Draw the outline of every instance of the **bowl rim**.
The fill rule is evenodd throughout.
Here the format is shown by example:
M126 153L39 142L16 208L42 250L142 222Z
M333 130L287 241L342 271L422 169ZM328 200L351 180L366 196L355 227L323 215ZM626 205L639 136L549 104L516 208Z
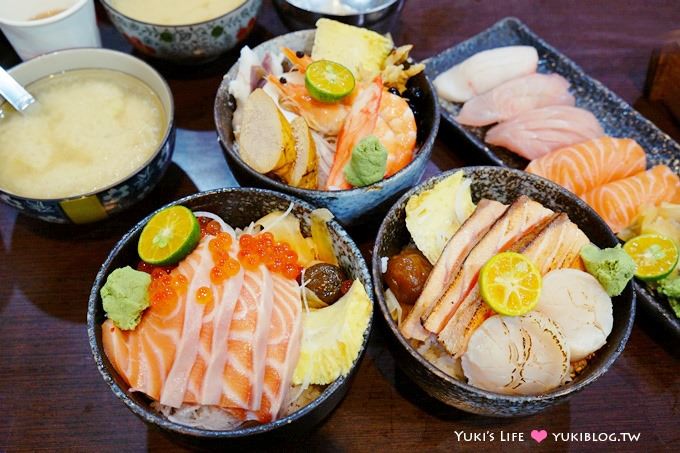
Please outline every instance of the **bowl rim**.
M397 172L390 176L370 185L341 190L330 190L308 189L292 186L276 180L258 172L244 162L234 148L227 145L224 139L223 129L220 125L222 118L220 114L220 102L222 92L229 96L228 84L231 80L226 77L231 71L238 67L240 58L228 69L218 87L214 102L213 116L218 139L222 147L237 164L242 169L257 180L270 185L278 191L286 191L291 192L300 197L322 197L331 195L342 197L358 196L368 190L382 190L383 186L409 170L415 162L425 159L429 159L438 133L441 117L440 107L433 84L423 69L421 73L432 96L434 109L433 114L433 125L412 161ZM252 51L276 39L282 39L299 35L300 37L315 33L316 29L304 29L277 36L261 43L252 49Z
M388 0L385 4L363 11L356 13L342 14L338 14L316 11L304 8L288 0L274 0L273 2L278 8L282 2L296 9L305 13L309 13L320 16L333 18L334 17L356 17L371 14L385 10L391 7L396 3L404 2L406 0Z
M62 54L108 54L140 64L158 79L169 100L169 110L166 114L166 129L155 150L146 161L124 176L105 186L85 193L63 197L41 198L28 197L16 194L0 186L0 192L21 200L54 203L85 198L105 192L119 185L133 176L153 162L162 151L170 140L175 128L175 108L173 94L167 81L158 71L146 62L127 53L111 49L93 47L63 49L43 54L14 66L8 70L11 76L14 71L48 58L58 58ZM137 76L121 70L91 66L71 68L58 73L64 73L70 71L88 69L101 69L122 72L138 80L151 90L160 99L160 94ZM57 73L53 72L31 81L29 85Z
M85 4L91 0L75 0L73 4L63 9L56 14L40 19L29 19L21 20L0 18L0 24L2 24L14 27L27 28L32 28L42 26L50 25L63 19L73 14L85 5Z
M573 384L562 385L548 392L537 395L508 395L485 390L456 379L438 368L426 359L412 347L399 331L389 312L382 292L383 282L379 252L385 233L387 218L393 215L397 209L401 209L410 197L420 192L429 184L443 179L459 171L469 172L480 171L488 171L500 174L513 174L529 178L551 186L564 194L570 199L581 209L585 210L589 215L606 233L612 241L617 241L612 231L595 211L583 201L562 187L545 178L512 168L488 165L455 168L445 171L429 178L412 188L400 197L389 210L379 228L373 250L372 261L372 274L376 299L383 317L389 328L390 333L418 364L426 369L450 386L459 388L467 392L475 394L487 402L518 404L533 403L539 401L549 401L577 393L606 373L623 351L631 333L635 318L636 304L636 292L632 279L626 286L625 291L630 291L630 301L631 313L625 324L622 340L600 366L582 380Z
M170 29L174 29L192 27L209 24L209 23L223 19L233 13L239 11L247 5L255 1L262 1L260 0L244 0L242 4L231 10L216 17L198 22L192 23L168 25L161 24L157 24L133 18L121 12L110 3L111 0L100 0L103 5L104 5L105 9L110 10L115 13L132 22L135 22L147 26Z
M104 364L105 354L96 339L96 329L101 329L95 318L99 296L98 285L102 284L106 276L105 270L133 236L140 231L153 215L165 208L208 196L229 193L243 194L257 193L281 199L298 205L309 211L318 208L293 196L266 189L243 187L227 187L194 193L165 204L142 219L129 229L113 247L97 273L88 298L87 321L87 334L92 356L101 375L112 391L126 406L132 412L148 423L173 432L200 438L244 438L272 431L292 423L302 418L322 404L347 383L356 371L367 348L373 325L373 314L369 319L358 355L347 374L328 384L321 394L310 403L286 416L265 424L231 430L211 430L189 426L174 422L134 401L115 381ZM329 223L331 228L345 239L358 265L360 273L366 280L364 286L374 308L375 306L373 284L369 268L358 247L347 231L333 218Z

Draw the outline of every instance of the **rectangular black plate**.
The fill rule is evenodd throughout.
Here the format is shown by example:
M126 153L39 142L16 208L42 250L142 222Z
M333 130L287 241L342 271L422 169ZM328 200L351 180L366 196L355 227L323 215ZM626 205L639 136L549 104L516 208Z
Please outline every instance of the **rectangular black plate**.
M510 17L504 19L477 35L426 60L426 74L431 80L454 65L481 51L509 45L530 45L537 49L539 56L538 71L544 73L559 73L571 83L570 90L575 97L577 106L588 110L594 114L608 135L623 138L631 138L637 141L647 153L648 166L665 164L680 174L680 145L663 132L600 82L586 75L582 69L539 37L518 19ZM498 165L521 169L525 168L528 161L500 147L486 145L483 140L484 134L488 127L482 128L463 126L454 120L462 105L439 98L443 118L472 143L479 153ZM675 317L666 300L656 297L644 283L638 282L638 297L646 311L656 318L672 332L680 337L680 320Z

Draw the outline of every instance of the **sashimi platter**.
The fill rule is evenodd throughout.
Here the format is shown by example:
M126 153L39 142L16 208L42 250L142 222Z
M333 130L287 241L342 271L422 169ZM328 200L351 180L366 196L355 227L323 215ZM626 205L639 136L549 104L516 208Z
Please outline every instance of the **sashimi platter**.
M622 354L634 325L637 301L672 333L680 333L680 145L516 19L509 18L443 52L418 61L419 44L323 16L309 29L245 42L261 2L237 2L238 20L201 30L201 39L234 39L232 53L206 48L165 30L140 38L124 35L139 53L161 57L178 45L195 47L182 61L214 58L217 75L209 109L214 156L185 151L173 161L174 145L192 148L174 116L174 103L181 100L154 66L134 56L99 48L65 50L28 59L9 72L38 97L40 108L24 115L1 103L0 107L0 200L41 225L64 224L40 238L45 244L74 227L74 242L92 239L77 224L99 222L122 236L104 260L90 291L87 316L88 341L98 370L116 397L145 422L182 438L237 441L256 436L294 436L317 427L350 392L353 378L378 366L374 379L397 380L376 351L387 348L415 390L429 394L418 407L439 403L492 418L536 414L579 393L604 391L589 385L606 374ZM116 26L141 27L125 15L113 16ZM470 156L442 156L445 148L471 150ZM10 224L39 231L20 216ZM153 193L125 217L118 214ZM463 159L484 161L486 165L462 166ZM2 234L7 243L21 243L17 236ZM390 388L391 403L404 393ZM441 116L448 131L438 136ZM371 337L374 321L383 329ZM194 172L187 184L174 183ZM98 148L99 161L86 153Z

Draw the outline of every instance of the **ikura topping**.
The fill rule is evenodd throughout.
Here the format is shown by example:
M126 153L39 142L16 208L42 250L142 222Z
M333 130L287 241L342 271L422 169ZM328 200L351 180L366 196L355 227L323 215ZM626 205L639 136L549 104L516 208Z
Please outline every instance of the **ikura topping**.
M155 268L151 274L152 280L148 290L149 299L153 310L158 314L167 314L174 308L178 301L179 297L187 293L188 281L186 277L179 273L169 274L162 268Z
M210 304L213 300L213 294L210 288L205 286L202 286L196 290L196 301L201 304Z
M237 260L229 256L229 250L232 246L233 240L231 235L220 231L215 234L215 238L210 240L208 246L215 265L211 270L210 274L211 282L216 285L222 284L226 280L237 275L240 270L241 265ZM210 228L210 223L208 223L206 228ZM220 226L215 222L218 227Z
M240 236L239 241L240 249L238 253L238 258L241 263L246 269L253 270L257 268L262 263L272 272L280 274L289 279L296 279L300 273L302 269L298 262L298 254L285 242L276 242L273 235L268 232L255 235L244 234Z

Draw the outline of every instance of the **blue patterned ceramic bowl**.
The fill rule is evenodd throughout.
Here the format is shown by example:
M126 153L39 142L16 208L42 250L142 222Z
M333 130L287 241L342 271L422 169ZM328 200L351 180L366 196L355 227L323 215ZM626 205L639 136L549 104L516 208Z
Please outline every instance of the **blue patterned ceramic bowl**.
M246 38L255 25L256 17L263 0L247 0L234 10L213 19L198 23L181 25L160 25L149 23L126 16L113 7L110 0L101 0L103 5L111 21L119 32L140 52L151 57L172 61L178 63L200 63L213 60L223 53L231 49Z
M209 430L180 424L166 419L151 408L149 398L140 393L128 391L128 387L112 366L104 353L101 334L101 324L106 320L100 296L100 290L111 270L138 262L137 243L143 227L155 213L152 213L132 228L114 247L97 275L89 297L87 317L87 328L90 347L100 373L115 395L123 401L129 410L151 425L158 427L171 434L179 441L195 447L197 442L209 446L251 451L256 447L253 441L271 442L275 439L285 439L292 435L301 435L320 423L340 403L350 387L351 382L366 349L372 326L372 322L367 326L360 351L349 372L328 385L318 397L306 406L273 422L226 431ZM212 212L224 218L231 226L243 228L259 218L275 210L285 210L293 203L292 213L299 219L304 233L310 235L312 205L290 196L267 190L250 188L226 188L193 194L173 202L159 209L174 205L182 205L191 209ZM347 232L336 221L330 221L329 226L335 251L341 266L350 278L360 280L371 298L373 293L371 277L363 256ZM271 449L271 444L265 443L261 445L266 450Z
M373 253L372 271L377 298L381 312L390 332L390 346L396 361L406 374L430 395L446 404L471 413L503 417L521 416L536 413L556 404L562 403L592 383L605 373L622 352L630 334L635 316L635 292L633 283L629 282L622 294L612 299L613 305L613 327L606 344L595 353L584 370L569 383L544 394L532 396L511 396L483 390L456 379L443 372L428 361L402 336L385 303L381 258L393 256L412 240L405 224L405 205L410 197L430 188L437 182L458 170L453 170L433 177L406 193L388 213L379 230ZM593 243L601 247L613 247L619 242L601 218L580 199L565 189L545 179L521 171L498 167L482 167L463 167L466 177L471 178L473 199L489 198L508 204L521 195L526 195L553 210L566 213L573 222L577 224Z
M140 200L150 192L160 179L170 164L175 142L174 113L173 97L169 87L160 74L147 64L140 60L127 54L111 50L95 48L82 48L60 51L43 55L18 65L9 71L23 86L53 74L70 70L99 68L119 71L132 75L146 84L158 95L166 114L167 121L165 134L159 145L157 150L147 162L132 174L121 180L94 192L57 199L32 199L19 196L0 189L0 200L26 214L52 223L87 223L101 220L130 206Z
M306 200L313 204L328 208L343 225L350 226L379 221L384 213L402 193L417 184L424 173L438 131L440 118L439 107L432 85L423 72L409 80L409 86L419 87L423 92L416 118L418 137L416 145L416 156L410 164L392 176L369 186L339 191L308 190L290 186L259 173L246 164L240 157L238 146L233 136L232 121L234 109L228 90L229 82L236 77L238 69L238 61L226 74L218 90L215 102L214 113L216 127L220 140L224 147L227 160L233 173L241 185L249 185L267 188L291 194ZM315 35L315 30L304 30L280 36L264 43L253 49L260 57L267 52L279 52L281 47L285 47L310 53Z

